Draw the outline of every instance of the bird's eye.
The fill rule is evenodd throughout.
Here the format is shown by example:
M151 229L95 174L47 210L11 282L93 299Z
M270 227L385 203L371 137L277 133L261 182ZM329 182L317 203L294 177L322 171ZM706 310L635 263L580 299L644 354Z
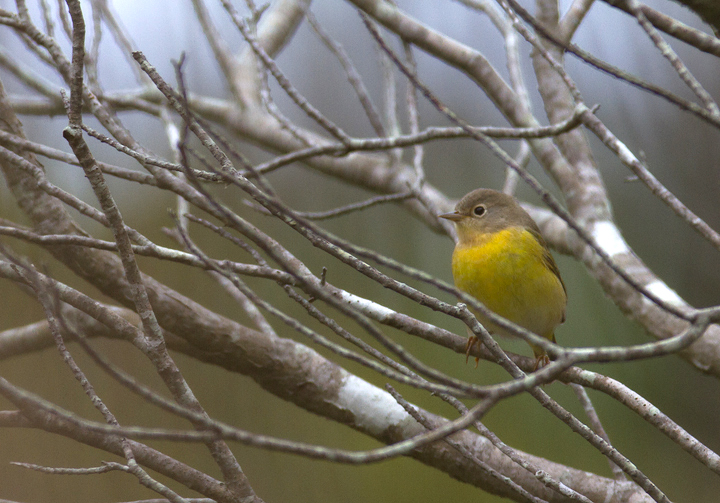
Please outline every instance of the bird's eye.
M486 210L485 206L483 205L478 205L473 209L473 213L477 216L482 216L485 214Z

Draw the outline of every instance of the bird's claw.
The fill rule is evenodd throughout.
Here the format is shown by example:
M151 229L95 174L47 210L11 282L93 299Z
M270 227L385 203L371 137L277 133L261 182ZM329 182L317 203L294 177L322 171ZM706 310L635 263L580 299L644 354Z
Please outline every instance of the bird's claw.
M479 343L479 338L471 334L468 338L466 345L466 365L469 359L470 353L472 349L475 345ZM475 368L477 368L479 363L479 357L475 357Z

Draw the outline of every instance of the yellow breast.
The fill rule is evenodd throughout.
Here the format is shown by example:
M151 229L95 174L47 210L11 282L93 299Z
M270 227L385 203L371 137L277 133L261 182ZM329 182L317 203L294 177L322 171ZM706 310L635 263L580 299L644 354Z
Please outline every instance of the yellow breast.
M513 227L491 234L481 234L470 242L462 242L457 245L453 254L452 266L454 279L457 287L475 297L492 311L537 334L554 341L554 329L563 321L567 298L561 281L548 265L547 252L530 231L520 227ZM492 332L504 334L503 330L479 316L480 321Z

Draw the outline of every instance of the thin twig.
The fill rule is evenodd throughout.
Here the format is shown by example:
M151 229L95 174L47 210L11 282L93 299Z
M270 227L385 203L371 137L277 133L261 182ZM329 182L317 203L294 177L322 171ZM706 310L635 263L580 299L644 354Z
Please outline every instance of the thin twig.
M130 297L143 323L143 332L149 343L145 346L146 354L154 365L165 384L179 402L199 412L205 413L166 349L161 328L155 315L120 212L89 148L83 138L81 126L82 121L84 43L84 21L79 0L67 0L73 24L73 58L72 62L70 107L68 112L69 126L64 129L63 135L75 153L110 224L120 255L126 280L129 284ZM207 444L208 449L222 472L229 487L237 494L252 494L252 490L233 454L223 441L210 440Z
M570 385L583 408L593 431L609 444L610 444L610 440L590 399L584 387L573 383ZM627 480L623 471L615 463L610 460L608 460L612 472L616 481L623 481Z
M615 379L590 371L573 367L563 378L570 382L599 391L606 394L638 415L680 447L698 460L716 474L720 474L720 456L702 443L646 399Z
M627 0L630 9L640 25L661 53L671 64L681 79L696 95L703 103L706 109L717 118L720 119L720 110L712 97L692 74L675 52L660 36L639 7L639 3L635 0Z
M503 442L497 435L484 425L481 421L477 421L474 425L481 435L489 440L495 447L516 464L533 475L546 486L559 494L569 498L574 501L579 501L587 503L587 498L568 487L560 481L549 476L535 464L530 461L524 456ZM467 409L466 405L455 397L445 396L441 396L442 399L457 409L459 413L464 414Z
M702 237L720 251L720 234L711 227L701 218L693 212L657 179L633 154L604 124L598 117L591 113L583 115L583 124L594 134L612 151L616 154L623 164L629 168L649 189L657 197L671 209Z
M337 144L321 145L300 150L280 156L266 163L256 166L256 170L260 173L267 173L286 165L295 162L308 158L323 155L344 155L351 152L360 151L386 150L401 147L407 147L438 139L459 138L472 138L476 135L482 134L492 138L515 139L521 139L542 138L556 136L577 127L582 108L575 111L572 116L565 121L554 125L534 128L516 128L474 127L470 126L443 128L430 127L417 134L403 135L395 137L383 138L352 139L346 144Z
M704 108L690 101L680 97L659 86L646 82L603 61L574 44L566 43L551 33L515 0L503 0L510 4L515 12L525 21L532 25L537 32L545 38L562 49L576 56L597 69L624 81L634 86L656 95L674 104L682 109L690 112L716 127L720 127L720 119Z
M199 442L206 443L220 438L239 442L245 445L300 455L313 459L320 459L347 464L370 464L408 454L414 450L435 442L467 427L484 414L494 401L487 399L469 409L469 413L453 421L448 421L434 430L388 446L362 451L353 451L345 449L338 449L275 438L235 428L182 407L142 386L142 392L144 397L181 416L204 425L202 430L182 430L163 428L133 427L117 427L84 419L12 384L0 376L0 394L12 403L35 407L39 411L51 413L59 419L87 430L112 435L122 435L131 438L164 440L183 442Z
M18 462L10 462L10 464L46 474L65 475L86 475L107 473L113 471L129 471L127 466L118 463L108 462L104 462L103 466L88 468L79 468L49 467L30 463Z
M55 235L49 234L41 235L29 230L10 226L0 225L0 235L10 236L44 246L51 246L72 245L111 251L118 251L117 243L84 236L63 234ZM265 265L258 266L226 260L213 260L219 267L223 267L235 273L267 279L284 284L292 284L294 281L291 275ZM160 246L148 241L147 244L138 245L132 244L133 251L139 255L161 259L196 267L205 268L204 263L198 260L194 255L177 250Z
M380 195L361 202L345 205L345 206L321 212L295 212L299 215L310 220L320 220L332 218L363 210L373 206L389 202L395 202L404 200L414 196L413 192L405 192L397 194Z
M654 27L696 48L701 51L720 57L720 39L688 25L672 17L658 11L644 4L640 4L639 9L648 19ZM630 6L628 0L602 0L607 4L631 14Z
M480 469L499 482L505 485L514 493L528 501L535 503L547 503L545 500L531 494L521 486L513 481L512 478L505 476L493 468L478 457L472 454L469 449L460 443L455 441L451 438L444 438L443 441L452 447L476 465ZM428 431L433 429L434 425L406 400L390 385L386 385L385 388L405 410L409 414ZM591 503L586 497L582 500L586 503Z
M351 85L370 123L378 137L383 137L387 136L382 120L369 94L359 73L341 44L332 39L312 13L308 10L306 17L310 26L324 44L335 56L340 63L344 70L348 81Z
M252 34L247 23L239 14L228 0L222 0L223 5L230 16L233 22L247 42L249 43L255 53L265 66L271 73L281 87L296 104L310 117L314 120L333 136L343 143L349 139L348 135L341 129L317 110L313 105L308 102L290 82L271 57L265 51L260 45Z

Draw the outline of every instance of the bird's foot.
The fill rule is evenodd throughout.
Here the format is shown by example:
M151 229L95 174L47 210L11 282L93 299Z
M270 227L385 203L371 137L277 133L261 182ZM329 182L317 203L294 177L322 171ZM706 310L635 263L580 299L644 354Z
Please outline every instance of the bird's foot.
M533 370L533 372L549 364L550 362L549 356L545 353L539 355L535 355L536 357L536 361Z

